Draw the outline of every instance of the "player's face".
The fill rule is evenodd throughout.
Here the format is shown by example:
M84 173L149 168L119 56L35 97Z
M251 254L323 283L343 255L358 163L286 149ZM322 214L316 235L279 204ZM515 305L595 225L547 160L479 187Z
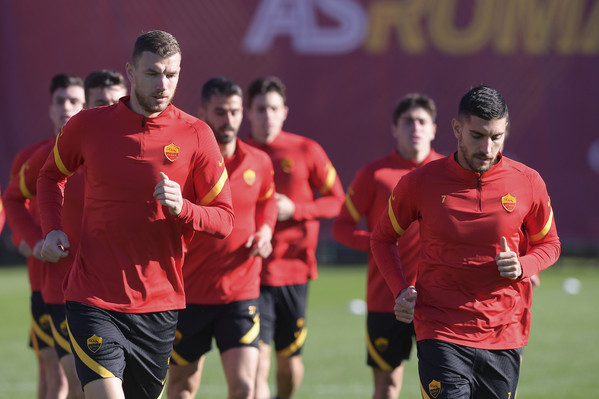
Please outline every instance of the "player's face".
M49 116L53 123L55 131L57 135L70 118L80 111L83 107L85 102L85 96L83 87L79 86L70 86L66 88L59 88L52 93L51 103L49 109Z
M454 119L452 123L454 134L458 140L458 161L462 167L476 172L483 173L489 170L497 161L498 154L502 150L506 136L508 123L507 118L490 120L490 121L474 116L467 118L460 118L460 122Z
M110 85L112 86L98 87L89 89L88 92L86 107L89 108L114 104L118 102L120 98L127 95L127 90L124 86L120 85Z
M212 95L209 101L202 106L200 110L200 118L210 126L214 133L217 141L222 144L226 144L232 142L237 137L238 131L241 125L243 116L242 98L237 95L227 97L223 95Z
M146 116L153 117L158 115L167 108L175 94L180 72L181 54L178 53L166 58L163 58L152 52L144 51L135 64L127 64L127 74L131 82L131 106L134 111Z
M429 154L431 147L431 141L434 140L436 132L436 125L433 121L430 114L423 108L418 107L409 109L403 113L392 127L392 133L397 142L397 148L401 155L410 159L416 158L419 154Z
M284 102L283 97L277 92L272 91L265 94L261 94L254 97L247 115L250 121L253 138L262 143L268 143L275 139L279 134L286 119L288 113L288 109Z

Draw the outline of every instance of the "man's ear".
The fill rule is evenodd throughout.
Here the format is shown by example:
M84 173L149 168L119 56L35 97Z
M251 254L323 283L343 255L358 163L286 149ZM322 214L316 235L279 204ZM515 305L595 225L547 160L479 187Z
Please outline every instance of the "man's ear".
M459 121L455 119L452 119L451 123L453 132L455 137L458 139L460 138L461 132L461 126Z

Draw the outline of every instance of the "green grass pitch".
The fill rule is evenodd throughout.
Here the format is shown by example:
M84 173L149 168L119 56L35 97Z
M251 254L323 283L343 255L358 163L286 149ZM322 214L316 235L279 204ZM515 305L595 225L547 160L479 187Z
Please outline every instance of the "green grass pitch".
M525 350L518 395L519 399L587 398L599 396L599 261L595 259L562 258L556 265L542 273L542 286L534 293L533 316L530 344ZM352 314L348 310L349 300L365 297L365 266L329 266L321 265L320 278L310 284L307 324L309 332L304 351L306 374L297 399L334 398L369 398L372 391L371 371L365 364L365 316ZM0 365L0 398L22 399L35 397L37 368L33 352L27 346L27 336L29 325L29 294L25 267L0 267L0 351L2 358ZM218 354L216 349L208 354L198 398L226 398L226 387ZM415 350L406 366L402 398L420 398ZM580 292L574 295L564 291L563 284L569 276L581 281Z

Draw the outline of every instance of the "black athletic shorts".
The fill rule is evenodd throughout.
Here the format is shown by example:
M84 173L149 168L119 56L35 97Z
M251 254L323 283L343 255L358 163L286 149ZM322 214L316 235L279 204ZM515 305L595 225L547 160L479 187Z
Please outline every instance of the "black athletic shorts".
M63 304L47 304L51 318L51 323L52 333L55 344L55 349L60 359L61 358L68 354L72 353L68 331L66 317L66 306Z
M367 363L371 367L387 371L391 371L401 365L402 361L409 359L413 343L413 337L415 337L413 323L408 324L398 321L393 313L388 313L368 312L367 317L367 348L368 350Z
M275 349L277 353L286 356L292 356L300 354L307 335L307 331L305 319L305 315L307 300L308 282L304 284L283 286L261 286L261 290L259 303L261 324L260 331L260 339L262 342L269 343L274 340Z
M40 291L33 291L31 294L31 306L32 324L30 336L30 345L35 351L39 353L39 350L54 346L54 340L52 336L51 317L47 305L43 300Z
M178 311L170 311L134 314L115 312L79 303L66 301L68 328L75 356L77 373L83 386L92 381L102 378L116 377L122 380L125 398L143 398L154 399L158 398L164 387L177 321Z
M221 305L203 305L187 304L187 308L179 311L179 315L172 356L172 362L177 365L183 366L195 361L212 349L212 338L214 337L221 354L229 349L237 347L248 346L257 348L260 329L260 316L258 312L258 298L250 300L243 300Z
M519 377L521 349L495 350L488 350L472 348L437 340L424 340L417 343L417 349L419 361L419 373L421 384L421 391L424 399L507 399L515 397Z

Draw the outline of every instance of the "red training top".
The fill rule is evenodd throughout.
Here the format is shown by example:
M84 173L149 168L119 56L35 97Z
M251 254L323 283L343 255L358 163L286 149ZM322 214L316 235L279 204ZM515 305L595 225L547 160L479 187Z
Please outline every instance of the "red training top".
M4 206L6 210L7 221L13 233L13 242L18 247L23 239L32 250L38 241L43 238L41 231L39 216L35 199L28 195L28 189L25 183L25 173L29 168L28 162L32 154L41 147L53 144L56 138L52 137L32 145L19 152L15 157L11 166L10 175L10 182L4 194ZM28 268L28 274L31 290L37 292L41 291L42 285L42 267L43 262L33 256L29 256L26 260ZM28 214L22 213L23 208ZM23 191L26 197L24 198Z
M235 225L230 235L226 238L221 240L205 236L196 235L191 242L185 260L183 270L187 303L207 305L224 304L236 301L258 298L260 289L260 275L262 264L262 257L249 257L250 249L245 247L249 237L255 233L260 226L267 225L274 231L277 215L277 205L274 194L273 168L272 163L267 154L238 140L236 150L232 157L225 159L231 190L233 206L235 213Z
M41 291L45 304L64 304L64 297L62 287L64 279L73 262L78 246L83 205L83 171L79 169L68 179L65 189L63 214L62 214L64 229L69 238L69 255L55 263L44 262L40 268L41 278ZM22 168L19 174L19 184L12 184L6 194L11 211L12 219L18 227L18 232L31 248L42 238L42 233L37 221L33 218L26 205L27 201L35 199L37 191L36 185L38 174L52 150L54 141L48 141L34 152L26 162L26 167Z
M403 158L396 151L380 159L374 161L359 169L348 189L346 195L345 203L333 225L333 236L339 242L353 249L370 252L368 257L369 263L367 285L367 303L368 311L373 312L394 313L393 309L395 298L387 285L376 264L370 250L370 241L371 233L386 207L392 191L399 179L410 171L433 160L439 159L443 156L432 150L420 165L414 161ZM418 223L414 222L398 240L399 255L402 263L402 269L409 284L415 285L420 247L418 232ZM358 224L364 215L366 219L366 230L359 229Z
M277 222L273 238L273 252L270 257L264 260L261 276L261 284L267 286L278 286L304 284L309 280L317 278L317 267L315 254L318 240L319 218L331 218L337 216L344 199L343 188L335 170L327 155L319 144L308 138L282 131L272 142L265 144L259 143L250 137L246 142L264 151L271 157L275 173L274 177L276 192L284 194L295 203L295 212L291 220ZM315 197L314 190L318 191L321 196Z
M185 248L182 237L190 238L194 230L220 237L228 235L232 229L233 213L226 169L213 133L206 124L170 105L158 116L151 118L136 113L129 108L129 96L114 105L83 110L68 121L57 140L53 153L42 169L38 181L38 202L44 234L61 228L61 206L66 178L83 165L85 184L85 199L79 251L65 283L65 299L92 305L109 310L128 313L144 313L184 308L185 304L181 267ZM152 196L161 172L180 184L184 201L180 214L174 217Z
M554 263L560 255L560 245L550 201L545 184L537 172L522 164L502 156L497 164L483 174L464 169L456 162L455 154L416 169L403 177L394 189L387 210L381 217L372 235L371 246L377 264L396 297L409 284L401 273L401 263L397 255L396 240L414 220L420 222L421 253L416 288L418 293L414 317L417 340L436 339L470 347L493 350L520 348L527 345L530 326L532 293L529 277ZM521 278L513 280L500 276L495 258L500 251L500 239L504 235L510 249L518 253L522 239L528 239L531 249L518 255L523 270Z

